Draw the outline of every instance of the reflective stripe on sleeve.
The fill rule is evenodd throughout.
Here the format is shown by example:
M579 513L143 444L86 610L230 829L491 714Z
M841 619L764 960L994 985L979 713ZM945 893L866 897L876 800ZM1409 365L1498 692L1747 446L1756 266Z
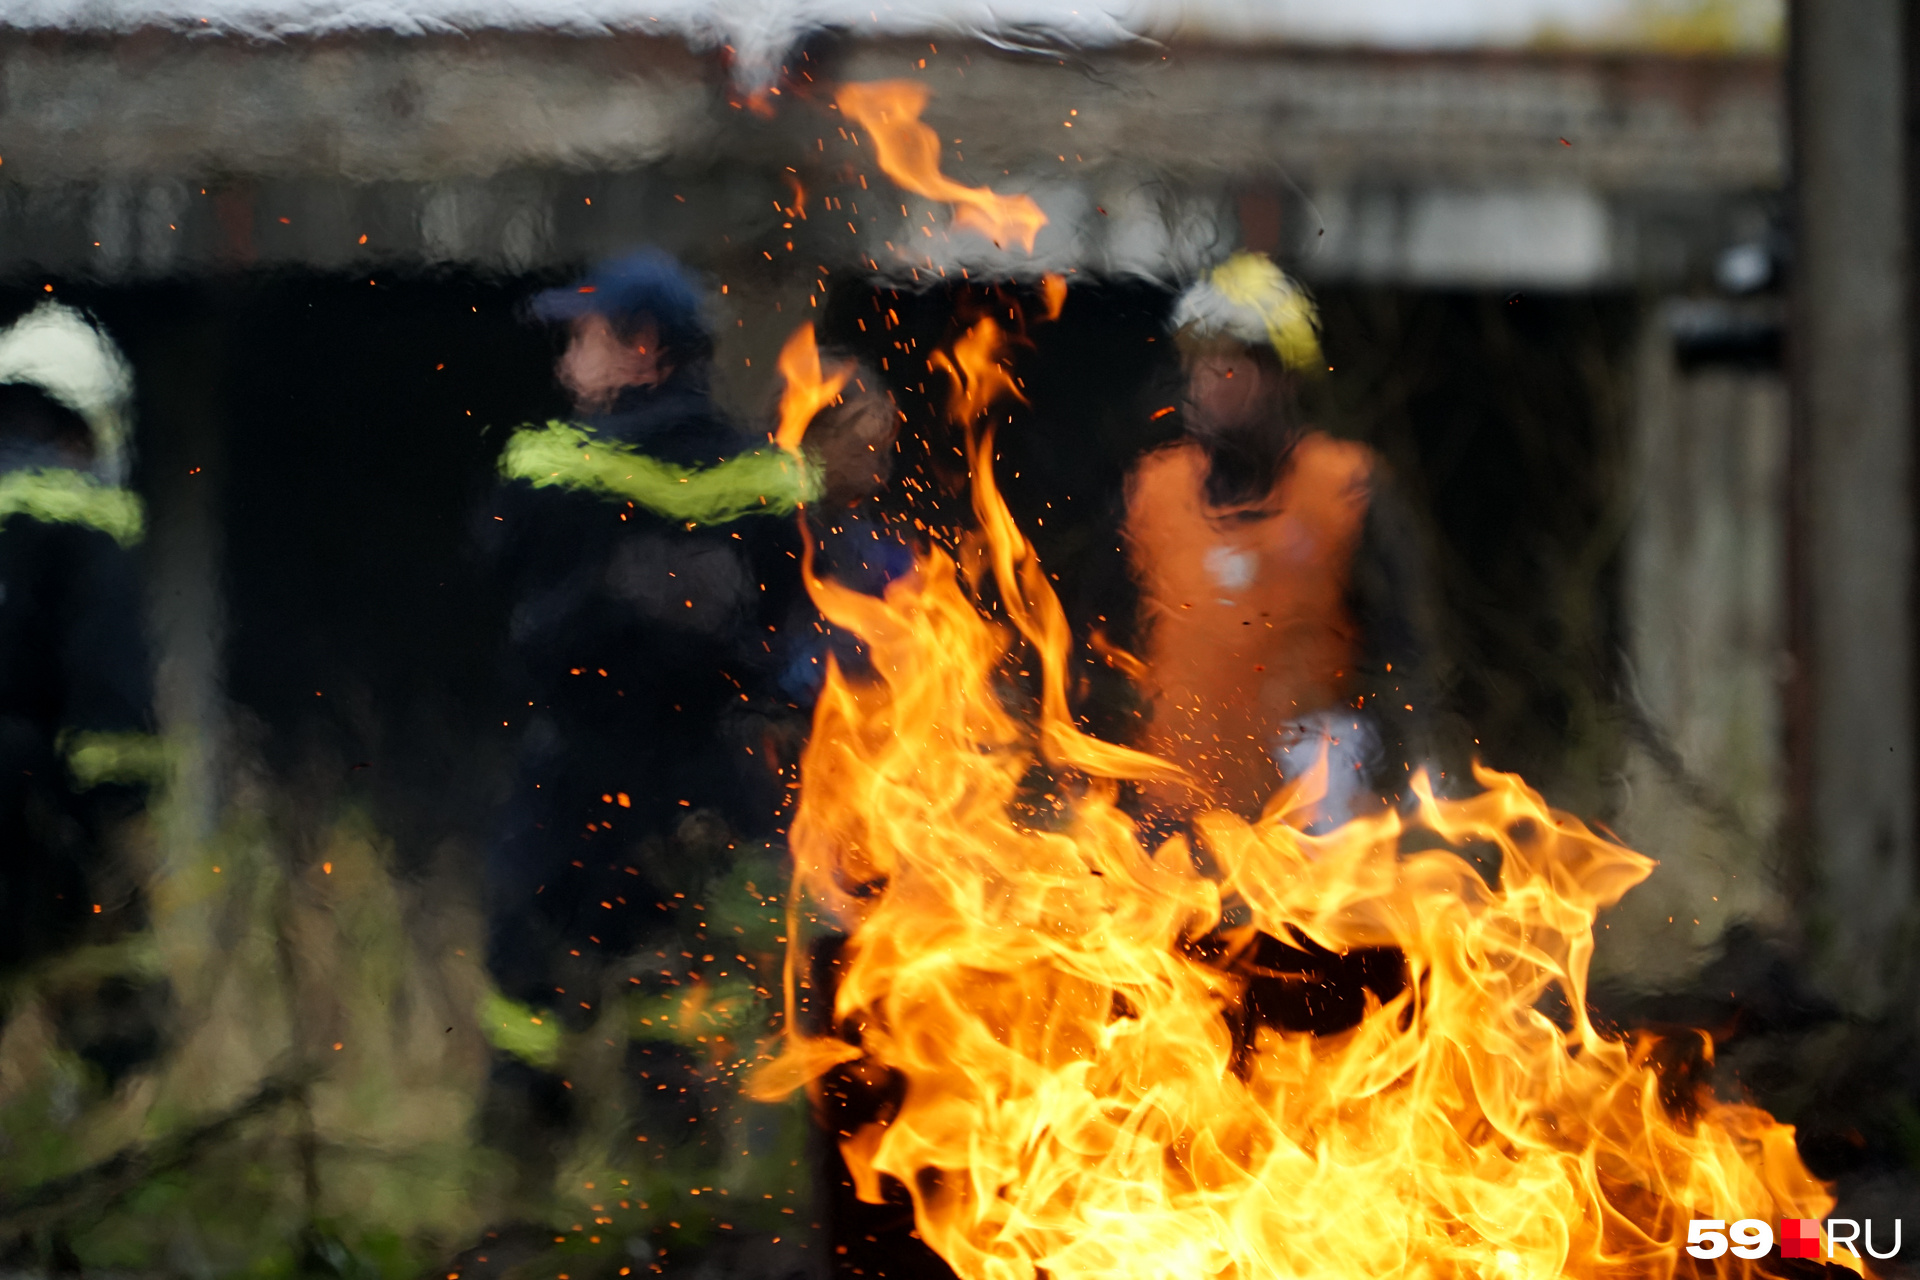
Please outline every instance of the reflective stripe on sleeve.
M157 783L165 780L170 770L171 759L166 743L156 735L139 732L66 731L60 736L59 749L77 786L83 790L106 783L124 784Z
M102 483L85 473L65 468L45 468L10 472L0 476L0 522L13 515L24 515L43 522L81 525L106 532L125 548L137 544L144 535L144 509L139 497L124 489Z
M718 525L752 514L787 514L820 494L818 472L804 460L774 449L743 454L709 467L687 468L664 462L634 448L600 438L580 426L554 421L541 428L526 427L515 433L500 458L501 475L541 488L559 486L627 500L673 520Z

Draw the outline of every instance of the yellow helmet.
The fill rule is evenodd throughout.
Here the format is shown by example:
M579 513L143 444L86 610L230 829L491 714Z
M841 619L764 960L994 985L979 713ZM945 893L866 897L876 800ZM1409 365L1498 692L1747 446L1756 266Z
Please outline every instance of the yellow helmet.
M1201 338L1228 337L1251 346L1268 341L1286 367L1304 371L1325 368L1318 335L1319 323L1316 307L1306 291L1263 254L1240 252L1228 258L1182 295L1171 318L1175 331Z

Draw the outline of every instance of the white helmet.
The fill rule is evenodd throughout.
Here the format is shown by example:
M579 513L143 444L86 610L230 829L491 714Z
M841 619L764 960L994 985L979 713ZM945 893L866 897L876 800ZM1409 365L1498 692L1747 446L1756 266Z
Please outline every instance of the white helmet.
M113 341L76 309L49 300L0 334L0 384L31 384L82 416L94 437L96 458L94 470L103 480L118 485L124 481L128 462L133 377L130 365Z

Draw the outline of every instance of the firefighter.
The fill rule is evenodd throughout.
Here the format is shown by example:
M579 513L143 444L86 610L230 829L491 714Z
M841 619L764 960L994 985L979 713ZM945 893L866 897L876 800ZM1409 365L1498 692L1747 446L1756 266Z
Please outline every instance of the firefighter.
M1146 745L1194 772L1223 807L1256 814L1284 780L1298 778L1323 758L1329 770L1318 820L1343 821L1400 789L1426 746L1419 726L1427 712L1414 536L1383 482L1381 460L1368 446L1335 438L1302 422L1296 396L1300 378L1325 368L1314 306L1304 291L1265 256L1243 253L1229 259L1179 298L1172 320L1185 383L1178 440L1143 457L1128 479L1124 539L1139 595L1152 706ZM1155 797L1163 810L1183 811L1195 797L1168 791Z
M841 504L875 472L870 411L836 405L818 415L804 455L791 455L727 418L709 393L712 339L693 278L664 252L645 250L599 265L573 285L536 296L532 316L567 333L555 375L574 403L571 418L516 432L501 455L502 489L484 524L509 598L508 648L516 694L505 718L518 733L518 758L503 830L490 852L488 965L499 994L482 1019L499 1052L484 1125L490 1139L519 1156L522 1193L539 1196L577 1101L556 1072L561 1031L582 1032L628 992L636 955L654 956L649 981L681 964L682 940L698 934L702 887L726 874L738 851L770 839L789 796L781 749L804 736L805 710L779 687L797 633L812 633L800 572L802 544L795 513L818 498ZM630 1066L658 1075L669 1046L633 1041Z
M1393 802L1430 749L1431 675L1419 543L1374 451L1303 423L1296 396L1301 378L1325 369L1314 306L1303 290L1265 256L1242 253L1229 258L1181 296L1172 318L1184 379L1179 438L1142 458L1128 479L1123 541L1139 591L1139 624L1150 709L1145 746L1185 766L1207 793L1165 788L1146 795L1148 829L1171 833L1202 803L1255 816L1300 782L1288 820L1318 832ZM1227 1013L1241 1067L1262 1026L1329 1036L1358 1025L1371 1000L1390 1001L1407 983L1404 957L1395 948L1357 948L1336 955L1292 929L1275 935L1246 926L1224 926L1208 941L1218 963L1240 982Z
M164 755L154 731L152 686L135 549L144 533L142 503L119 483L126 464L125 428L131 373L112 342L77 311L49 302L0 335L0 915L0 967L15 974L51 961L77 945L120 939L141 923L142 902L130 855L151 790L164 774ZM44 989L68 1043L112 1080L157 1053L159 1028L152 1006L164 993L140 978L125 976Z
M555 375L574 403L572 418L517 432L501 456L503 483L486 530L508 597L510 683L517 691L505 718L517 732L518 760L504 830L490 852L488 965L500 992L554 1026L582 1029L594 1020L609 967L633 949L698 871L670 857L643 864L634 846L704 824L703 849L767 830L775 808L774 785L749 752L767 617L781 609L763 556L769 545L742 517L792 512L806 489L802 468L751 439L719 410L708 389L711 343L696 286L679 264L660 252L644 251L599 266L574 286L542 292L531 303L534 318L567 331Z

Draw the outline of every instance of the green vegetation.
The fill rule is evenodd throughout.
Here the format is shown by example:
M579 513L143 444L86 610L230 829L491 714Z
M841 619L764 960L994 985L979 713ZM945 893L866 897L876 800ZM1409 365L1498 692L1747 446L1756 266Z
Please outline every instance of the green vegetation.
M475 851L447 850L445 873L400 876L391 843L359 804L308 823L285 816L261 789L241 786L214 833L188 840L184 814L165 799L126 838L126 857L145 864L149 925L114 941L63 954L0 987L0 1232L42 1256L146 1275L404 1278L443 1272L497 1245L488 1274L578 1280L663 1269L674 1259L751 1239L760 1248L796 1250L813 1244L804 1103L765 1106L742 1098L737 1083L765 1054L779 997L781 848L730 846L720 825L699 815L640 854L674 876L677 910L632 967L613 974L597 1020L581 1031L527 1022L504 1042L487 1022L537 1017L493 991L484 970ZM576 1110L550 1177L532 1186L484 1130L489 1069L497 1047L549 1068L565 1080ZM164 1052L114 1081L67 1042L62 1011L111 978L165 990Z

